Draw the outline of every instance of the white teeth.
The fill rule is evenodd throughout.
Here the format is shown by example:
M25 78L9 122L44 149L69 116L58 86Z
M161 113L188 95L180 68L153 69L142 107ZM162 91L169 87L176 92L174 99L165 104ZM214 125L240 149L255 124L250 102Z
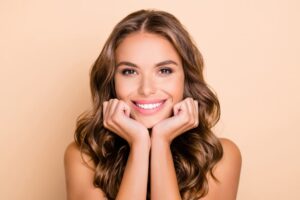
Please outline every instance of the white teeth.
M154 104L135 104L139 107L145 109L153 109L158 107L163 103L156 103Z

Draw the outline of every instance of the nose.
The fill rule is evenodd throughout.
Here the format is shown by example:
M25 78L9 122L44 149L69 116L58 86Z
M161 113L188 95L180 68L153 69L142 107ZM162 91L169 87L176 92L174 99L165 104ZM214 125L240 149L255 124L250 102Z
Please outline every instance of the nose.
M156 89L154 80L150 77L145 77L141 78L141 79L138 91L139 93L140 94L144 96L148 96L154 94Z

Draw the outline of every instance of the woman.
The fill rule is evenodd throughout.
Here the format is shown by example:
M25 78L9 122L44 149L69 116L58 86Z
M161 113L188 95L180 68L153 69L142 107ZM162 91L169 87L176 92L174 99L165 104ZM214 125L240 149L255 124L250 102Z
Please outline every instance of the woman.
M65 153L65 168L68 200L133 199L174 200L179 199L192 200L196 199L213 200L232 200L236 198L241 166L241 158L240 151L234 143L227 139L218 139L213 133L211 129L219 119L220 113L219 103L215 94L210 90L203 77L203 61L200 53L192 41L188 33L174 16L166 12L150 10L140 10L129 15L116 25L103 48L91 71L90 83L93 100L93 109L79 118L75 134L75 142L69 145Z

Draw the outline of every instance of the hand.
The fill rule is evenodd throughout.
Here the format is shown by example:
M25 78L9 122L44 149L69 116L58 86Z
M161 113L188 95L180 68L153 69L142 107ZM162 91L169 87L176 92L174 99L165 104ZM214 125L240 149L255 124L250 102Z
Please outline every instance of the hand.
M173 114L175 115L171 117L161 121L152 128L152 138L157 138L161 139L165 141L169 144L171 144L172 140L181 134L193 128L197 127L199 123L198 106L198 101L194 100L191 98L187 98L182 101L174 105L173 110Z
M110 99L109 101L105 101L103 104L103 123L104 127L110 130L118 135L127 141L131 147L134 143L135 143L147 140L148 140L150 144L150 137L148 131L148 129L140 123L130 117L130 108L124 101L116 99Z

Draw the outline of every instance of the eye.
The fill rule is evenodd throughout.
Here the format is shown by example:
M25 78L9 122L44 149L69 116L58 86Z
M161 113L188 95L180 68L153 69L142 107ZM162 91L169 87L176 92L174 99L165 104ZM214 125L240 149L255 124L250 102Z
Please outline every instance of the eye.
M174 71L170 68L166 67L162 68L160 70L161 75L162 74L170 74Z
M120 72L124 75L132 75L138 73L133 69L124 69Z

